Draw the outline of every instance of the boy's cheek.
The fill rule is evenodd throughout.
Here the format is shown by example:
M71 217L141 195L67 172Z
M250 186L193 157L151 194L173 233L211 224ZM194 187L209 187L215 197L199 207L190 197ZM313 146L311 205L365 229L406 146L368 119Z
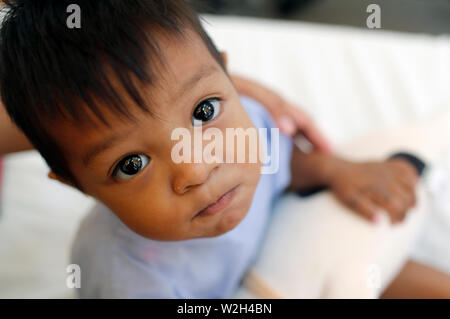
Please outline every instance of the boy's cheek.
M165 205L161 206L157 204L142 200L138 206L132 202L126 202L116 206L109 204L108 206L121 221L129 228L143 237L154 239L168 240L180 238L183 234L183 229L185 229L187 219L180 215L184 211L179 211L175 208L170 208ZM177 212L177 214L172 213Z

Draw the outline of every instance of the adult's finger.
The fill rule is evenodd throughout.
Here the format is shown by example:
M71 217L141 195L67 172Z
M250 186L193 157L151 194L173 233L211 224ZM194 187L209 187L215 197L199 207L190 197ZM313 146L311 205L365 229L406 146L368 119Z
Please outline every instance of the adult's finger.
M282 133L286 134L287 135L292 136L296 133L298 128L297 128L295 123L291 116L287 115L282 115L276 119L275 120Z
M365 218L370 221L375 223L379 221L379 215L381 211L380 207L379 207L366 196L359 194L355 192L342 197L341 198L345 205L357 212Z
M407 211L410 207L412 203L406 191L399 185L390 185L389 187L377 188L373 188L366 194L371 197L374 203L385 209L388 213L392 223L397 223L403 221L406 215Z

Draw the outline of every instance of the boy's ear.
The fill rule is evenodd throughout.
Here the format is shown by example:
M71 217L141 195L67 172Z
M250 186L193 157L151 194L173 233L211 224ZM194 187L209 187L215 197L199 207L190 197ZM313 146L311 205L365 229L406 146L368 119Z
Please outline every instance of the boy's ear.
M48 177L51 179L56 180L62 183L72 187L76 187L72 183L64 178L61 177L52 171L51 170L48 174Z
M226 69L228 69L228 57L226 51L221 51L220 53L221 55Z

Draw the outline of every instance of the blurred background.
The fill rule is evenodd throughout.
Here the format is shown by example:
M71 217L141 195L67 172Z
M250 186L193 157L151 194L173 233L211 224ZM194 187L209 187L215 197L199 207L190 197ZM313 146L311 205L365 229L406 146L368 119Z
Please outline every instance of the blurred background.
M340 146L369 133L388 128L399 127L434 117L444 119L448 139L441 133L437 142L450 141L450 78L450 0L188 0L209 20L205 27L220 50L227 51L230 72L247 77L267 86L310 114L334 146ZM3 173L0 183L0 298L75 298L75 290L67 286L67 282L70 248L79 224L95 203L93 199L47 178L48 167L36 152L30 150L3 157ZM435 192L436 207L432 209L412 253L414 259L450 274L450 207L449 203L450 177L433 189L444 190L444 195ZM381 30L369 30L366 24L368 4L377 3L381 8ZM450 172L450 144L441 151L447 153L448 163L442 165L441 171ZM366 156L358 146L350 149L352 156ZM2 142L6 135L0 133L0 157ZM408 136L417 146L419 138ZM380 244L398 242L391 240L382 240ZM441 143L427 143L435 147ZM383 160L386 154L379 154ZM298 205L294 210L301 211Z
M382 23L382 29L409 32L421 32L433 34L450 34L450 0L330 0L190 0L200 12L227 15L235 15L294 20L331 24L346 25L366 28L366 9L369 4L375 3L381 7Z

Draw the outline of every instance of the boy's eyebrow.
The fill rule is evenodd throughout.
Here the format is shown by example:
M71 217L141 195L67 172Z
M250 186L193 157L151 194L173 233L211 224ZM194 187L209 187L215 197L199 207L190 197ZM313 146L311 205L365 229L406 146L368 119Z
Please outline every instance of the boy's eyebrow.
M119 134L113 135L109 137L105 140L95 145L88 150L82 157L83 164L87 167L92 160L92 159L107 149L111 148L111 147L127 137L128 137L132 130L133 129L131 129Z
M218 68L214 65L209 65L205 66L202 66L199 71L195 73L195 74L182 84L180 89L173 95L173 101L178 101L184 93L192 89L202 78L211 76L214 73L218 71Z

